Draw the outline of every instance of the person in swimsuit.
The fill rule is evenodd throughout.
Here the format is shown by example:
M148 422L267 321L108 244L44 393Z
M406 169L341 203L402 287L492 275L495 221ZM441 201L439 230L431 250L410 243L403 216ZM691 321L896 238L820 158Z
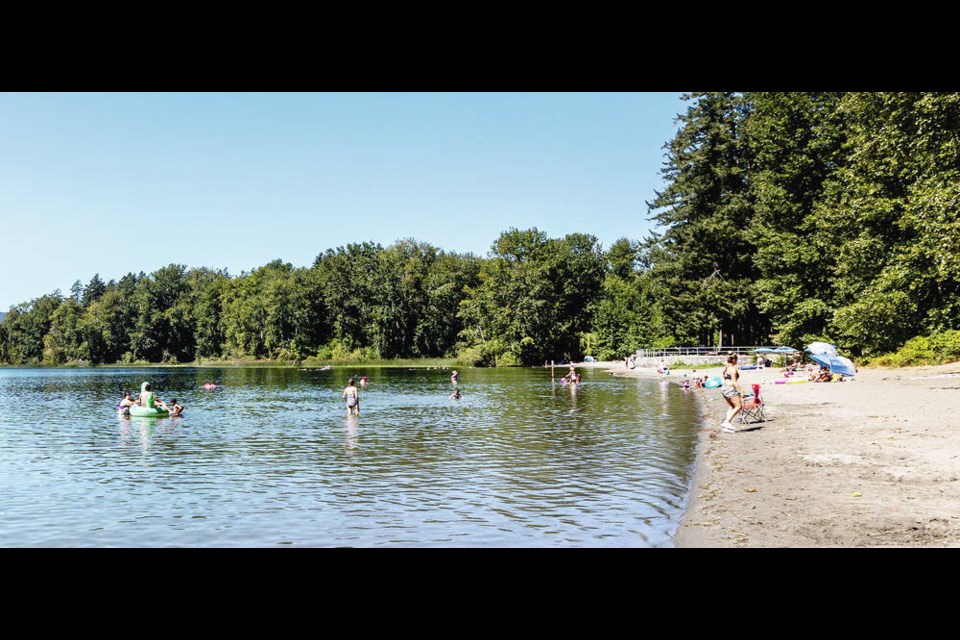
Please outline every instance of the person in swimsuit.
M129 410L129 407L133 406L138 403L132 399L132 395L129 391L125 391L123 399L119 402L118 407L119 410Z
M355 385L355 378L350 378L346 387L343 392L343 397L346 403L346 410L348 418L353 413L358 416L360 415L359 406L359 391Z
M738 358L737 354L731 354L723 370L722 376L723 380L723 385L721 392L724 399L730 407L727 412L725 420L721 423L721 427L724 432L732 433L736 432L736 428L732 425L732 420L742 409L742 400L743 392L739 382L739 375Z
M454 370L451 375L451 383L455 385L458 384L458 379L459 381L458 375L458 371Z
M183 412L184 407L178 403L177 399L173 399L171 403L171 408L170 415L173 417L179 416Z
M138 399L137 404L145 408L161 408L169 413L171 408L152 392L149 382L144 382L141 387L141 392Z
M125 391L123 399L118 403L117 407L118 413L125 416L129 414L130 407L137 404L135 400L133 400L132 395L129 391Z

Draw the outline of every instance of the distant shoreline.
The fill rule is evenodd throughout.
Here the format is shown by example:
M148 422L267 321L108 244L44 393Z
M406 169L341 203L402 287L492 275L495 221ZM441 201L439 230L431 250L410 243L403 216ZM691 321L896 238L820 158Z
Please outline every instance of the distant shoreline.
M26 365L18 365L0 364L0 369L44 369L59 370L84 369L156 368L240 368L244 367L259 368L319 369L326 366L333 368L375 367L382 368L398 367L411 368L472 368L452 359L425 358L421 359L378 360L354 362L350 361L313 361L241 360L204 360L185 363L154 363L141 361L128 363L44 365L40 364Z

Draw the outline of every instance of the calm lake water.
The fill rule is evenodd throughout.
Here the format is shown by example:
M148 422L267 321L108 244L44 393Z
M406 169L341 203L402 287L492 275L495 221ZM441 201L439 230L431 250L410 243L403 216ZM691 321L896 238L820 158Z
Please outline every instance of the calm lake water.
M548 369L461 369L461 401L450 399L449 370L376 368L322 372L274 368L187 369L0 370L0 547L255 547L284 546L437 547L669 547L687 498L700 413L693 394L661 381L614 378L601 371L582 370L584 381L575 394L551 381ZM121 418L114 409L124 389L136 391L145 379L163 400L178 399L186 408L180 419ZM367 374L372 384L361 392L361 417L346 418L341 392L350 374ZM222 385L212 392L200 388L207 379Z

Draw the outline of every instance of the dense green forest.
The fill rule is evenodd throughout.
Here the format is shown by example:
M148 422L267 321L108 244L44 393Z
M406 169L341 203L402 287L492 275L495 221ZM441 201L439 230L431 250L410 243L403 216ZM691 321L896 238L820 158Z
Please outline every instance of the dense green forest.
M533 364L590 354L602 358L620 357L640 347L779 343L800 346L815 338L835 342L854 356L888 354L905 346L938 357L960 346L960 216L960 94L954 93L692 93L677 119L677 135L665 144L664 187L638 216L653 219L657 228L643 239L621 239L605 250L591 234L572 234L554 240L538 229L511 229L500 234L486 257L449 253L413 239L385 247L367 242L321 252L310 267L298 268L279 260L235 277L221 270L172 264L148 275L131 273L105 283L95 274L85 286L78 279L67 296L58 291L12 307L0 324L0 361L11 364L178 362L224 358L307 359L455 357L468 364Z

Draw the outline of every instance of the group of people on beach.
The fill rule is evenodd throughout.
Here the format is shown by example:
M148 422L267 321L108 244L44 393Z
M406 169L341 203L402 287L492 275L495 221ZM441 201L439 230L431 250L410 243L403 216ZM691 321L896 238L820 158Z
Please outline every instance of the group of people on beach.
M845 376L841 373L832 373L829 367L825 365L821 365L819 372L812 364L808 364L807 367L808 380L812 382L842 382L845 380Z
M706 375L701 376L697 374L697 370L693 369L691 373L691 377L684 380L682 385L684 389L689 389L691 386L691 380L693 388L703 388L708 378Z
M746 394L740 384L740 372L738 364L739 357L735 352L729 355L721 374L722 381L721 394L729 407L721 426L724 432L732 433L737 431L731 422L743 409L744 398L750 394ZM841 382L845 379L843 373L832 373L828 366L822 365L818 371L811 362L807 364L808 380L812 382ZM791 377L799 366L799 358L794 358L785 368L784 374ZM694 376L694 383L698 388L704 386L707 378ZM684 389L689 388L689 384L684 380Z

